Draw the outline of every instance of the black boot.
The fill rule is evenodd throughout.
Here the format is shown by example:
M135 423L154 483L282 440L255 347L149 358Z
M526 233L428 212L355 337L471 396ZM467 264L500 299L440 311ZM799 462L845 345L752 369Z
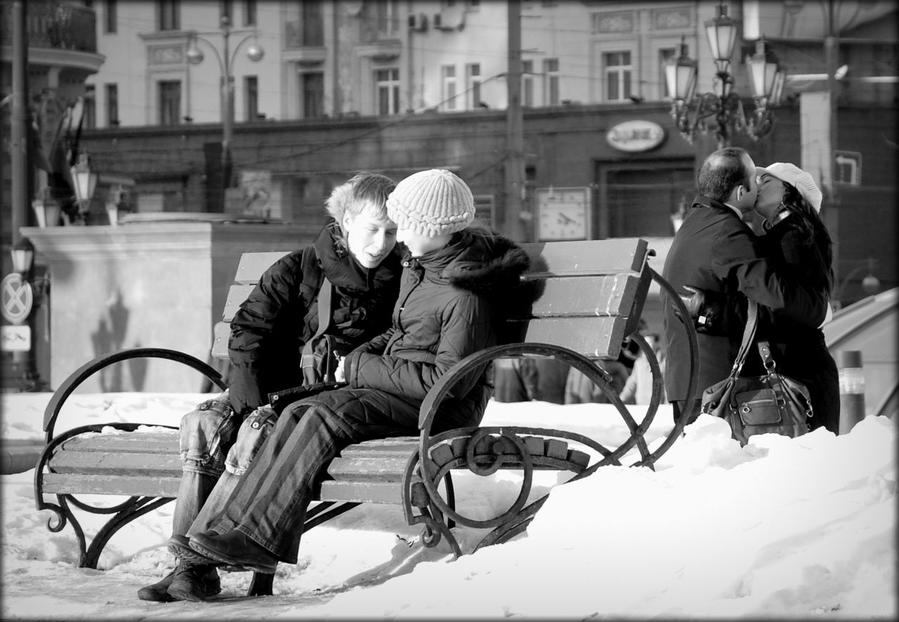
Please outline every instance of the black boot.
M170 602L174 600L167 592L167 590L172 581L177 570L177 567L159 581L141 588L137 592L138 598L145 601L162 602Z
M197 602L205 600L221 592L220 580L214 565L196 565L181 561L175 571L167 589L168 596L174 600L188 600Z

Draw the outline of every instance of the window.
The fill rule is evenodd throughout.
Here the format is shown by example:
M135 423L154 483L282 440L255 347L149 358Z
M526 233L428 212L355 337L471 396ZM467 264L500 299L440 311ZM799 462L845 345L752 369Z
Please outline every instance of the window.
M322 12L322 5L320 0L304 0L301 5L302 35L302 39L300 43L303 46L323 46L323 32L324 30Z
M158 85L159 99L159 125L175 125L179 123L181 116L180 110L181 96L181 82L177 80L159 81Z
M478 63L466 64L466 103L467 109L474 109L478 108L481 101L481 91L480 66Z
M84 127L88 129L93 129L97 127L96 122L96 111L95 90L95 86L90 84L85 84L85 92L83 100L83 119Z
M159 31L180 30L180 13L179 0L157 0L157 23Z
M301 86L301 118L314 118L323 116L324 112L324 74L321 72L309 72L300 74Z
M106 124L111 127L118 126L120 122L119 118L118 103L118 96L117 84L113 83L109 83L105 85L106 113Z
M544 86L544 105L554 106L560 104L559 83L559 60L554 58L543 60Z
M220 18L228 18L230 24L234 25L233 4L233 0L220 0Z
M375 70L375 83L377 102L378 107L377 112L380 115L390 115L399 113L399 70L395 68Z
M245 116L247 121L253 121L257 120L258 114L258 80L257 76L244 76L244 102Z
M253 26L257 25L257 4L256 0L245 0L244 5L244 26Z
M663 48L659 50L659 94L661 99L667 99L671 97L668 88L666 76L666 66L677 57L675 48Z
M521 102L524 107L533 107L534 103L534 89L533 66L533 60L526 60L522 62Z
M117 33L117 0L106 0L105 7L105 20L104 24L106 34Z
M605 189L600 200L599 218L606 237L627 237L638 236L669 237L674 233L671 216L685 195L692 198L695 178L691 162L679 164L659 164L653 167L624 168L607 170Z
M605 75L605 101L609 102L622 101L627 101L631 94L631 54L628 50L619 52L613 52L603 53L603 67Z
M377 28L379 36L398 36L399 17L399 4L398 0L381 0L375 3Z
M455 99L456 95L456 86L455 65L445 65L441 67L442 83L442 106L444 110L456 110L456 105Z

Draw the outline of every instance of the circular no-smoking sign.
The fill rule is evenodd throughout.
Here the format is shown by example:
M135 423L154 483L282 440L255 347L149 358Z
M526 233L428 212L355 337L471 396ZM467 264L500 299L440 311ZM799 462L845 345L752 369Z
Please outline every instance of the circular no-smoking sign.
M13 324L19 324L28 318L33 306L33 291L30 283L23 279L19 273L10 273L4 277L0 283L0 296L2 296L2 306L0 306L0 312L7 321Z

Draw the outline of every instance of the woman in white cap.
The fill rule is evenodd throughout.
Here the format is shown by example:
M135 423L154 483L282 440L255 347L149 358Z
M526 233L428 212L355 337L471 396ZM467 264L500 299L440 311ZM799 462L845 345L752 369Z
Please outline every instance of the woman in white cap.
M818 292L822 298L829 301L834 282L832 240L819 214L822 203L822 194L811 174L790 163L775 163L763 168L757 168L758 191L755 210L763 218L762 229L764 233L776 226L784 226L788 229L775 243L766 244L766 235L760 238L765 256L776 262L777 272L790 274ZM827 347L820 327L801 322L782 313L761 309L757 338L768 340L779 372L803 382L810 391L814 415L808 422L811 428L823 427L837 434L839 427L839 390L837 366ZM743 374L763 373L755 350L750 350L756 357L748 360Z
M474 199L468 186L451 171L434 169L414 174L401 181L387 199L388 216L397 224L397 238L405 247L399 298L394 309L391 329L345 357L344 368L347 387L295 402L284 410L265 445L241 479L223 512L201 525L196 521L189 531L190 546L206 564L235 566L273 574L278 562L295 563L306 509L331 460L345 446L369 439L418 434L419 406L432 385L459 360L497 342L497 323L503 309L514 308L513 296L523 295L519 277L530 263L524 251L508 240L470 225L474 218ZM484 372L476 372L456 384L435 418L435 431L479 424L491 392Z

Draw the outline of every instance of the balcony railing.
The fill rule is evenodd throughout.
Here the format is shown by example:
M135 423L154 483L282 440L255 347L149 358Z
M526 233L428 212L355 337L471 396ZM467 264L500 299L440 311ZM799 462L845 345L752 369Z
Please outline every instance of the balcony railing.
M72 3L55 1L28 0L25 4L26 8L28 45L33 48L51 48L96 53L97 49L96 30L96 15L94 9ZM12 41L12 4L4 1L0 6L2 11L0 21L0 40L7 45Z

